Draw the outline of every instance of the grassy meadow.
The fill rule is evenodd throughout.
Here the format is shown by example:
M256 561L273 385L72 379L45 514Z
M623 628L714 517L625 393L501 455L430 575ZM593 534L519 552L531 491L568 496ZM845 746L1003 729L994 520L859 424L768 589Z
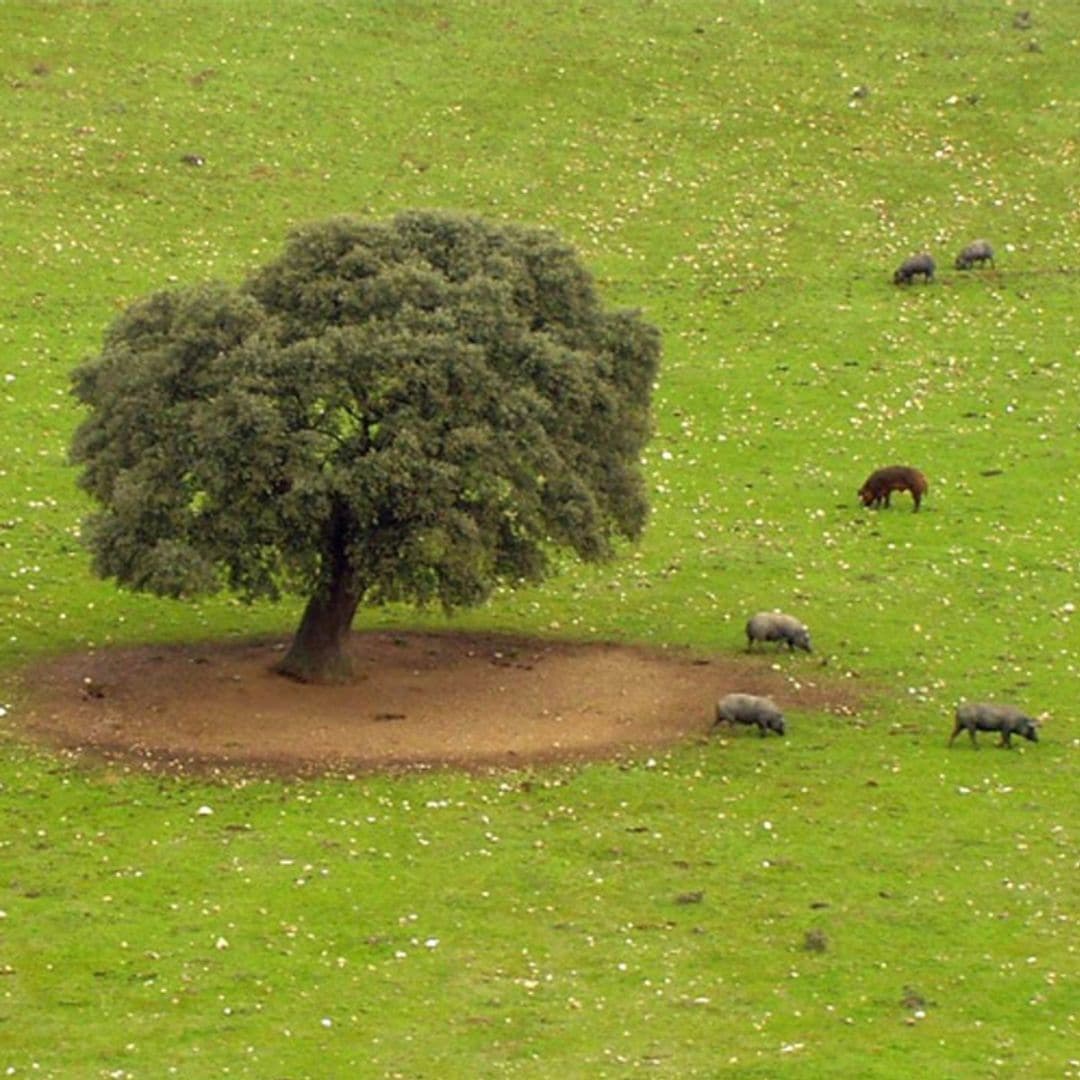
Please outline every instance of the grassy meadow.
M1080 657L1076 474L1080 453L1080 6L1059 0L1018 7L1007 2L595 0L572 6L421 0L0 0L0 1074L16 1077L911 1077L1080 1077L1080 881L1077 841ZM275 779L251 775L171 776L47 753L20 738L21 669L34 658L109 644L243 638L293 629L300 603L247 607L226 596L188 604L123 593L91 577L78 534L87 506L65 457L78 416L67 381L123 306L170 283L239 278L276 253L291 226L344 212L384 217L409 206L451 208L552 227L578 247L611 305L640 307L665 335L647 468L654 513L644 539L609 566L567 566L543 589L508 594L454 618L394 609L361 613L356 625L484 628L739 653L745 616L764 607L791 610L811 626L816 654L745 659L865 694L857 715L790 715L787 740L739 735L612 763L501 773ZM1010 700L1046 716L1039 745L944 747L961 698ZM916 464L931 480L923 512L862 510L854 493L875 466ZM933 285L892 286L895 265L924 249L939 262ZM955 253L981 235L996 247L996 270L954 271Z

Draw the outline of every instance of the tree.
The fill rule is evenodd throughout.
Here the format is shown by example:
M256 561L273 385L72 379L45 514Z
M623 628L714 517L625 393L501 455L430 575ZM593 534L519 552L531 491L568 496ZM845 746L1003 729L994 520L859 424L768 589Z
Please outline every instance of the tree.
M344 644L359 604L439 602L446 610L482 602L497 585L541 581L555 551L568 549L586 561L609 558L617 537L637 538L648 513L638 458L650 431L649 403L660 352L659 333L635 312L603 310L592 278L572 250L551 232L436 212L408 212L382 223L340 217L295 231L282 254L237 288L213 283L156 293L129 306L106 331L101 352L73 374L73 393L90 411L73 436L72 461L82 466L79 483L100 505L83 529L96 573L133 589L179 597L229 588L248 600L294 593L308 598L297 633L278 670L303 681L340 681L350 674Z

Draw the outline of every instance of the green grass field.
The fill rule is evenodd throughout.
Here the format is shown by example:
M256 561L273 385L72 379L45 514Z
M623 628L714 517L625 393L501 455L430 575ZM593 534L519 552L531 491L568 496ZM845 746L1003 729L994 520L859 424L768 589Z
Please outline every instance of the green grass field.
M567 7L486 2L0 0L0 729L0 1073L16 1077L909 1077L1080 1077L1080 959L1076 771L1080 644L1075 482L1080 449L1079 6L1056 0L1020 10L1012 3L596 1ZM245 607L226 597L188 604L126 594L91 578L77 531L87 508L65 456L78 416L67 381L120 309L150 290L212 278L236 280L276 253L292 225L344 212L383 217L407 207L446 207L552 227L579 247L611 304L641 306L666 339L647 466L655 514L641 544L607 567L567 566L545 589L501 596L450 625L739 651L747 613L779 606L810 624L818 653L774 660L794 678L834 678L867 694L858 716L793 715L788 740L737 737L625 762L482 776L443 774L292 781L240 776L168 777L42 753L19 738L22 666L45 655L113 643L238 638L293 628L299 604ZM1006 699L1048 715L1039 745L945 749L957 699ZM914 463L931 478L924 512L862 510L854 492L875 466ZM904 256L927 248L939 261L936 283L896 289L890 275ZM955 252L980 235L996 246L997 270L953 271ZM437 613L364 612L357 625L448 625Z

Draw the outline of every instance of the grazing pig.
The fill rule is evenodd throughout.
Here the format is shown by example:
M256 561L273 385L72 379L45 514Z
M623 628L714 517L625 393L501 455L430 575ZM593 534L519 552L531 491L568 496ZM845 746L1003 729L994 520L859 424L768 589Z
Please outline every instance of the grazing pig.
M808 652L812 652L809 632L805 625L793 616L775 612L759 612L751 617L746 624L747 650L750 650L755 641L768 642L785 642L791 652L798 648Z
M929 253L924 252L906 259L895 272L893 280L895 285L910 284L917 275L923 275L927 283L933 281L935 269L935 261Z
M977 746L976 731L999 731L1001 736L998 746L1011 747L1010 735L1015 734L1037 743L1037 721L1012 706L986 703L963 703L957 707L955 715L955 726L948 743L949 747L963 729L969 732L972 744Z
M912 467L895 465L878 469L870 475L859 490L858 495L864 506L875 508L882 506L889 507L892 491L910 491L914 501L914 511L919 511L922 497L928 492L928 481L922 472Z
M717 704L713 730L722 723L728 723L757 726L762 737L772 730L781 736L785 736L785 724L783 715L774 703L769 699L753 695L740 693L733 693L725 696Z
M968 270L976 263L982 264L989 262L991 267L995 266L992 246L985 240L976 240L965 247L956 258L955 265L956 270Z

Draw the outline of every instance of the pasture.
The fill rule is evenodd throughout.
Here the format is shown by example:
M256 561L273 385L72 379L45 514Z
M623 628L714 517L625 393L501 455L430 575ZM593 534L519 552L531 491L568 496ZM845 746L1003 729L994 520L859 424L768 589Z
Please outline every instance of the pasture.
M1077 813L1078 567L1076 532L1080 378L1077 144L1080 7L1055 0L1028 9L986 0L954 5L597 0L569 7L484 2L195 0L181 4L7 0L0 4L0 259L0 1071L13 1077L565 1077L1080 1076ZM491 772L277 778L239 769L195 775L45 752L20 733L24 665L51 655L110 645L244 640L293 630L300 603L245 606L226 596L190 604L124 593L90 576L78 524L89 508L65 459L78 416L68 378L128 302L171 283L237 279L276 253L292 225L345 212L384 218L405 207L442 207L552 227L579 248L609 304L638 307L665 333L647 467L653 512L643 540L606 567L567 565L542 589L508 593L454 619L395 608L360 613L357 628L459 629L679 647L740 659L748 613L779 607L809 624L816 652L743 656L748 672L774 668L791 684L833 682L862 700L854 711L790 714L784 740L740 731L605 763ZM957 700L1008 700L1046 717L1038 744L945 748ZM918 515L902 493L887 511L861 508L855 492L875 467L916 465L931 484ZM936 281L893 286L899 262L922 249L935 253ZM954 270L956 252L982 235L995 246L996 269Z

